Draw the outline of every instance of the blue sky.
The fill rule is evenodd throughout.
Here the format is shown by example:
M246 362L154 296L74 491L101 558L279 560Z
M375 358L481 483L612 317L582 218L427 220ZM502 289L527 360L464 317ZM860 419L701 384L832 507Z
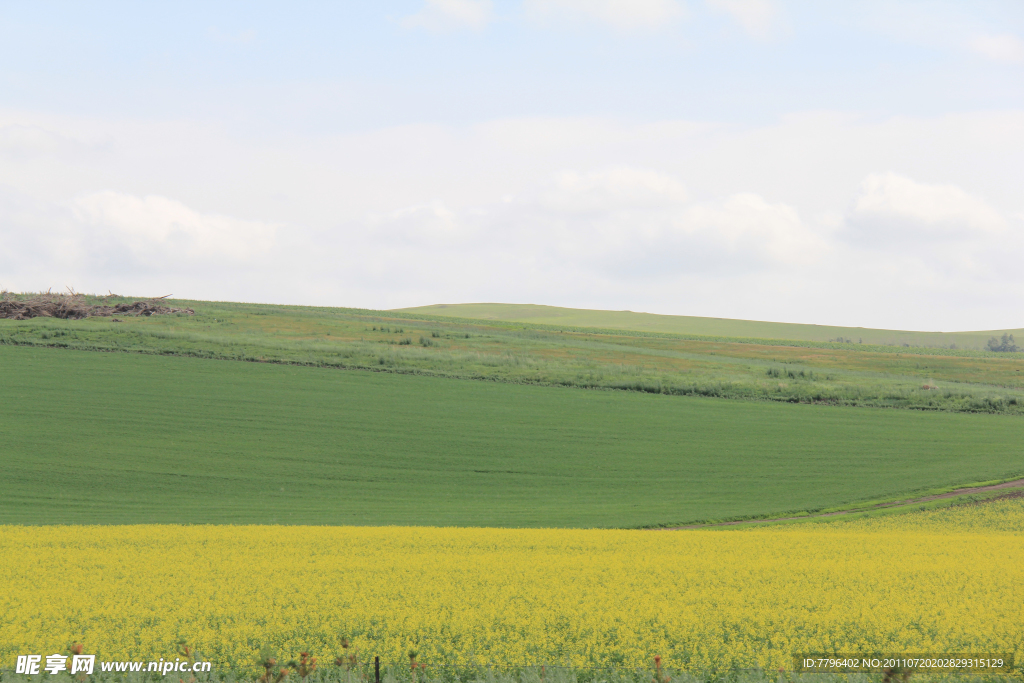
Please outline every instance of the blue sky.
M501 301L805 322L945 330L1020 327L1024 237L1024 4L1017 2L784 2L780 0L419 0L387 3L3 3L0 9L0 286L15 290L56 288L291 303L385 307L464 301Z

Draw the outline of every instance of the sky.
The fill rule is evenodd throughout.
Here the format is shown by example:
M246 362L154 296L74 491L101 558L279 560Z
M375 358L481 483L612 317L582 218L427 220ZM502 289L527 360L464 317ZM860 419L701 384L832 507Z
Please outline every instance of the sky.
M440 303L503 302L821 324L943 331L1020 328L1024 318L1024 2L913 0L397 0L393 2L0 2L0 288L12 291L54 290L384 309Z

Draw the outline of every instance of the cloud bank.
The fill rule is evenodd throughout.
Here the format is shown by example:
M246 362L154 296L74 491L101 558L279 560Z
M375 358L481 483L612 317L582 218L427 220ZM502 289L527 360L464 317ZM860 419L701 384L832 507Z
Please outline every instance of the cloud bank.
M22 290L70 286L82 290L385 308L442 302L505 301L713 316L907 328L990 328L1019 325L1015 292L1024 282L1018 263L1024 254L1019 158L1024 154L1024 114L984 114L878 121L815 111L761 127L734 127L691 121L628 124L602 119L507 119L463 126L399 127L254 146L214 128L183 124L112 125L10 112L0 117L0 286Z

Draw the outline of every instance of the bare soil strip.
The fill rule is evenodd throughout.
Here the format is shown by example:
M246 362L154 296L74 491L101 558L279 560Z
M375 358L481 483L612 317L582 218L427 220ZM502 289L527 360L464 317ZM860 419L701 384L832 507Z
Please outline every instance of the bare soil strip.
M981 493L1005 489L1024 489L1024 478L992 485L962 488L943 493L916 498L880 503L869 507L825 513L799 516L744 520L706 524L671 527L666 527L662 530L675 530L694 529L751 524L763 524L781 521L794 520L804 520L837 516L863 512L872 510L916 504L936 500L950 498L977 493Z

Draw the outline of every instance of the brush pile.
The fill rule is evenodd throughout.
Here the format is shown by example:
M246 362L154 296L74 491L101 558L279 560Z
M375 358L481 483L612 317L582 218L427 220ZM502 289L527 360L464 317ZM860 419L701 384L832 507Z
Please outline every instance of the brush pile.
M89 317L102 317L118 315L131 316L146 316L179 313L194 315L194 310L190 308L173 308L156 303L166 297L107 305L106 303L90 305L84 295L73 292L66 294L53 294L49 292L29 297L18 297L4 291L0 302L0 319L25 320L38 317L48 317L64 319L83 319Z

